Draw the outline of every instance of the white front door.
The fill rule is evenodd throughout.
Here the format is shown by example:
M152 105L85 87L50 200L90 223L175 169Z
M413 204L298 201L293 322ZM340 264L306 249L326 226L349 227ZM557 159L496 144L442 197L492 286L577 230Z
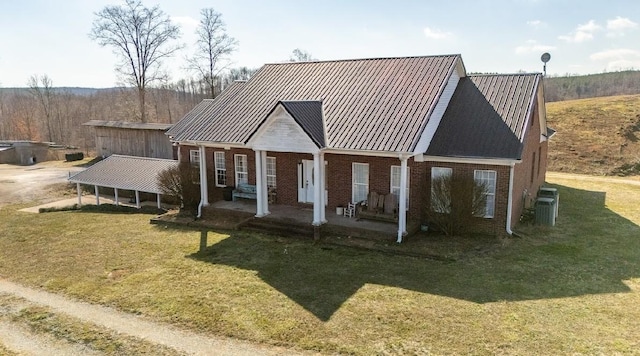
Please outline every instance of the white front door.
M314 173L313 160L302 160L302 164L299 173L298 201L305 203L314 203Z

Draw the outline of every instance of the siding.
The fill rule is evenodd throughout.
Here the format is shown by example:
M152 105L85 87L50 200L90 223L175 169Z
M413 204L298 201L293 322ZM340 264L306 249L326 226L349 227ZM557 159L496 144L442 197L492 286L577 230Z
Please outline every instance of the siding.
M113 154L117 154L143 157L173 159L173 149L170 141L163 131L159 130L134 129L110 127L95 127L96 133L96 151L99 156L106 157Z

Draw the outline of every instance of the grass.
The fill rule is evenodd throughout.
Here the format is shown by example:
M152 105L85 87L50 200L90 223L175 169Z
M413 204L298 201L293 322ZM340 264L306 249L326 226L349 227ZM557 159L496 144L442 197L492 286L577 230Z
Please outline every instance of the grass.
M555 171L599 175L640 175L640 95L622 95L618 96L574 100L547 103L547 113L548 125L557 130L557 134L549 142L549 170Z
M520 227L522 236L487 254L479 254L454 261L440 261L392 255L344 247L317 245L307 242L240 232L210 232L208 250L198 254L200 232L149 225L150 215L68 211L34 215L16 211L13 206L0 209L0 277L65 294L208 333L326 353L377 354L505 354L592 354L633 353L640 349L640 197L640 187L621 184L555 179L552 183L560 190L561 211L556 228Z

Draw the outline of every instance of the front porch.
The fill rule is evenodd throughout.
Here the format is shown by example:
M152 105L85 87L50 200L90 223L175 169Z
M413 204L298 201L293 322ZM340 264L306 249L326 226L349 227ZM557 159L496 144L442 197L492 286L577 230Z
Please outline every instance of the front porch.
M244 214L249 217L239 228L273 231L275 233L289 231L313 237L314 228L312 224L314 216L314 210L312 205L299 207L286 205L273 204L269 205L270 214L259 218L251 218L256 215L256 204L254 200L223 201L215 202L205 208L204 218L215 219L216 213L234 212ZM321 226L321 233L342 236L349 236L394 241L397 234L398 227L397 223L392 223L367 220L359 220L355 218L349 218L341 215L337 215L335 209L325 209L325 217L327 222Z

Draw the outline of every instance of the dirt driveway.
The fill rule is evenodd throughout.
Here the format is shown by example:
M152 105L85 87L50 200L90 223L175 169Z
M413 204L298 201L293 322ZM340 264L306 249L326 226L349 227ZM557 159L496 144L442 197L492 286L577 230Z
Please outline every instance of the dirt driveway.
M67 183L67 179L69 175L85 168L79 167L79 162L72 162L55 161L51 162L44 162L29 166L21 166L4 164L0 164L0 206L15 203L19 203L35 201L44 201L48 200L51 189Z

